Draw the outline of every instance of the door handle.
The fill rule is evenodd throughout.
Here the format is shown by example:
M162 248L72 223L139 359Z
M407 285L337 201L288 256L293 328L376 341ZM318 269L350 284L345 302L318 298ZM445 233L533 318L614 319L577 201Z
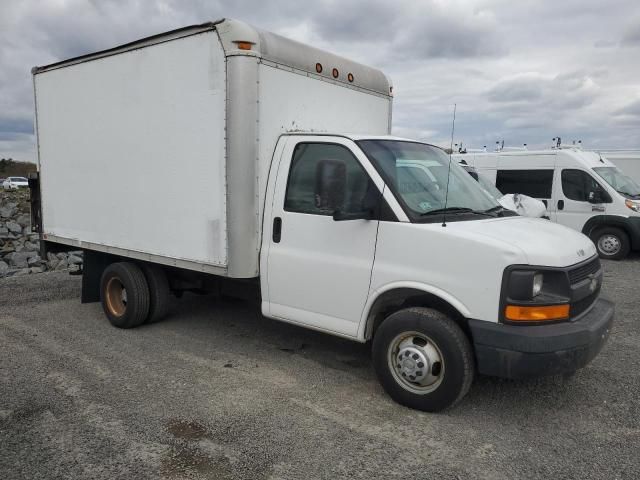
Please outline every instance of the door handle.
M282 224L282 220L281 217L275 217L273 221L273 224L272 239L274 243L279 243L281 239Z
M564 200L558 200L557 205L557 209L559 210L563 210L564 208Z

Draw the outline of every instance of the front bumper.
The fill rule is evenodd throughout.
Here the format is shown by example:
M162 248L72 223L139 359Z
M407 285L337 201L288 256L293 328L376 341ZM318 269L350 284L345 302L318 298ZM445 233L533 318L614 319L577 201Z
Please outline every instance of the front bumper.
M614 318L614 304L600 297L589 310L576 321L544 325L528 326L508 325L476 320L468 320L473 340L477 364L478 372L487 375L513 379L570 373L588 364L599 352L609 336Z

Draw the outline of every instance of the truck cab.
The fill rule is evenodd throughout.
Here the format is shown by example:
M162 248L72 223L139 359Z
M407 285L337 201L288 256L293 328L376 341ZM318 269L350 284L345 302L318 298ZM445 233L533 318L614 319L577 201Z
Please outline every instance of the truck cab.
M586 364L598 352L607 337L613 317L613 305L598 297L603 275L593 244L583 235L541 219L522 218L500 207L468 174L437 147L391 136L335 135L294 133L280 136L267 187L261 253L262 311L263 315L359 341L373 340L374 363L382 384L397 401L420 409L437 410L455 402L467 390L475 368L481 373L512 378L572 372ZM424 169L434 173L425 180Z

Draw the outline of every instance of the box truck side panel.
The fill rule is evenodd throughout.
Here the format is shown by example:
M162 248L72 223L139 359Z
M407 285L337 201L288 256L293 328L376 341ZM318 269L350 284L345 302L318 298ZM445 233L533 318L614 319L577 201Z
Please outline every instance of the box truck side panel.
M36 101L43 211L44 234L127 250L223 267L227 264L225 169L225 112L226 78L224 53L215 32L209 31L186 37L35 74Z
M258 191L261 195L265 192L270 163L274 147L278 138L282 133L294 131L384 135L390 134L391 97L352 88L303 74L296 73L261 62L259 68L259 155L260 162L258 175L260 184ZM259 198L259 204L263 205L263 198Z

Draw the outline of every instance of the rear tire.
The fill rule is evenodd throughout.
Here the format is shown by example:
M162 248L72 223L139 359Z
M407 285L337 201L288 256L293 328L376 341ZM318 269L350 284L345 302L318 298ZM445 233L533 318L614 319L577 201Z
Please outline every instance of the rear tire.
M469 390L475 374L474 356L468 338L456 323L441 312L426 308L411 308L396 312L385 319L376 332L373 341L373 363L380 382L385 390L396 402L414 409L430 412L437 412L454 405L464 397Z
M631 248L629 237L622 229L614 227L605 227L595 231L591 234L591 238L596 246L600 258L612 260L620 260L627 257Z
M128 262L117 262L109 265L104 271L101 279L100 290L100 297L104 312L112 325L119 328L131 328L141 325L145 320L149 312L149 288L143 272L136 264Z
M168 279L164 271L160 266L153 264L142 264L141 267L148 285L150 298L149 305L149 312L146 319L146 323L155 323L165 317L168 309L170 290Z

